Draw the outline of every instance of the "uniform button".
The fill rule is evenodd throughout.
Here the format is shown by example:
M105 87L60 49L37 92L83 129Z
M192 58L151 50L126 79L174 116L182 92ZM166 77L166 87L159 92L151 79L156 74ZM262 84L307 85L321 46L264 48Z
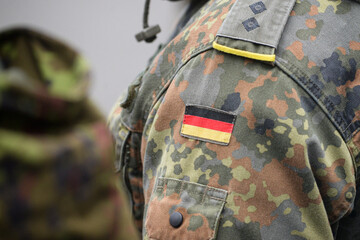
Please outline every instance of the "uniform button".
M171 214L170 219L170 223L172 227L176 228L180 227L183 222L183 218L182 214L178 212L175 212Z

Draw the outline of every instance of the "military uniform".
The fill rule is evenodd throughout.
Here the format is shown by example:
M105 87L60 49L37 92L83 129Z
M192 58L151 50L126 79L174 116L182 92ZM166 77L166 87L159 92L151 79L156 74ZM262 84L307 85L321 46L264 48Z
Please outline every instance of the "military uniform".
M358 218L356 194L356 180L360 149L360 3L352 1L302 0L265 0L259 1L237 0L209 0L190 20L183 30L159 52L146 70L139 75L113 109L109 123L116 141L117 169L124 173L124 181L132 198L133 213L145 239L332 239L347 229L358 233ZM344 218L349 225L342 225Z
M83 58L66 45L39 33L24 29L16 29L0 33L0 240L13 239L137 239L138 235L132 223L125 194L117 188L117 179L113 170L113 159L114 155L111 136L108 132L104 119L88 99L87 92L89 81L89 68Z

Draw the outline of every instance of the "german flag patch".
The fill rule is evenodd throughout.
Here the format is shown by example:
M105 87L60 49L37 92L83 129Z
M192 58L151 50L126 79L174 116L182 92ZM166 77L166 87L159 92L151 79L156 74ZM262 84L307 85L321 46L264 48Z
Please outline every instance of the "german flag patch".
M186 105L185 113L181 130L181 134L182 136L195 139L214 143L223 145L227 145L229 144L235 121L236 116L230 113L220 110L212 108L200 106L190 105Z

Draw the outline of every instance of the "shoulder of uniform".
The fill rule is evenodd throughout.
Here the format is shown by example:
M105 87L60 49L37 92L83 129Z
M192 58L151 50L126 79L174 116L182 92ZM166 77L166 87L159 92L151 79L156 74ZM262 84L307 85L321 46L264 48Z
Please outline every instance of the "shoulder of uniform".
M275 51L278 45L287 20L295 3L295 0L265 0L256 2L249 0L235 2L217 34L212 46L217 50L231 54L253 59L268 62L275 62Z

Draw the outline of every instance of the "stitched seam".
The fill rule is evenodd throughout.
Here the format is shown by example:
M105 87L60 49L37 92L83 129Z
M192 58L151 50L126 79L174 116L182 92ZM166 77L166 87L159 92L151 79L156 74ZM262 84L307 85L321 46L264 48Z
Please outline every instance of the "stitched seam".
M120 156L118 169L116 169L116 172L120 172L123 168L125 164L125 160L127 156L127 147L126 147L128 143L127 142L130 136L130 132L131 134L130 130L126 135L126 136L123 142L122 141L122 145L120 151ZM120 131L119 129L118 134Z
M223 142L219 142L212 140L202 138L198 137L193 137L195 136L188 135L181 133L180 134L181 136L195 140L198 140L211 143L220 145L224 146L228 146L229 144L229 142L225 143Z
M227 191L223 189L220 189L205 185L193 182L186 181L173 178L161 177L159 177L159 179L163 179L167 181L168 180L180 182L185 182L191 184L192 184L206 188L204 187L206 187L214 191L227 194ZM226 197L225 195L225 197L224 200Z
M351 126L355 126L355 123L359 121L354 121L356 122L351 122L345 129L344 131L347 131ZM357 129L356 127L357 130L356 131L352 133L352 135L356 134L354 133L360 130L359 126Z
M309 83L311 82L315 87L320 94L324 96L329 100L333 107L333 109L331 112L327 107L327 106L321 98L316 97L312 90L311 90L307 87L307 83L300 80L296 73L292 71L284 65L278 61L275 62L279 69L281 70L302 87L305 91L315 102L326 115L338 130L346 142L349 140L349 134L346 134L341 126L341 122L338 122L338 121L335 116L339 116L344 121L344 119L339 115L339 111L329 98L327 98L322 90L312 81L308 77L306 74L295 66L289 63L290 67L301 73L304 76L300 76L306 78L307 82ZM317 102L318 101L322 104L318 104Z
M315 98L321 102L325 107L328 112L330 113L335 111L335 115L339 115L339 111L332 101L331 101L319 87L318 85L311 81L311 80L302 70L297 68L298 67L292 66L295 68L308 80L311 84L315 86L317 92L320 92L323 97L324 95L324 100L322 100L320 96L318 99L315 95ZM329 103L333 109L331 112L329 108L328 110L327 104L323 101L327 99L329 102ZM341 124L342 123L338 122L337 118L333 119L338 123L340 128L341 128ZM309 90L311 93L310 87Z
M244 38L232 36L224 34L217 34L216 36L218 37L229 38L233 40L240 40L246 42L254 43L260 45L262 45L273 48L276 48L276 46L269 44L261 42L250 40Z
M218 222L220 218L220 214L221 214L223 207L224 209L225 202L225 200L221 205L218 211L218 213L214 222L214 224L212 228L213 229L211 238L209 239L214 239L215 235L217 231L216 232L217 228L216 230L215 227Z
M205 201L205 197L206 197L208 191L208 187L205 188L207 189L205 189L201 203L202 206L204 202Z
M356 135L359 131L360 133L360 128L359 128L355 131L354 132L352 137Z
M185 106L188 107L188 106L191 107L191 106L205 109L218 112L221 113L229 115L233 115L231 116L235 117L237 116L233 113L235 112L229 112L222 110L218 109L205 106L194 104L189 104ZM185 114L187 113L187 109L186 108Z
M164 79L170 79L163 85L165 86L161 85L154 91L156 92L156 96L154 100L152 101L145 101L146 106L144 108L144 114L142 118L141 119L145 122L154 106L167 89L175 77L182 67L183 67L192 59L198 55L202 53L212 49L212 42L210 42L205 44L201 44L197 49L191 52L191 50L187 56L179 63L178 63L176 69L175 67L168 73ZM120 117L120 121L131 131L133 132L142 133L144 129L138 130L139 129L134 129L127 124L123 121L122 117ZM142 77L142 79L148 69L152 66L152 62L144 73ZM150 97L151 99L151 95L149 95ZM161 52L160 50L159 55ZM156 58L155 56L154 61Z
M180 196L183 191L183 189L185 181L182 181L180 190L179 195L180 193Z
M155 104L163 94L169 86L177 74L180 70L182 68L192 59L198 55L202 53L212 49L212 42L210 42L205 45L201 46L188 57L185 60L178 64L178 67L176 68L168 74L167 74L165 79L169 78L168 82L163 86L160 87L162 87L161 91L157 93L157 96L153 102L150 108L151 109L153 108Z
M211 196L209 196L209 198L220 201L225 202L225 200L223 199Z
M348 125L347 126L344 130L344 131L348 130L351 126L352 125L354 124L352 123L351 123Z
M307 88L306 84L301 81L300 79L296 79L296 77L298 77L295 72L289 70L286 66L282 65L279 61L276 61L276 64L281 70L302 87L309 96L313 98L315 102L330 120L333 124L342 137L345 143L347 144L351 139L351 138L355 135L348 132L347 133L347 128L343 130L341 126L342 125L337 119L338 115L342 120L344 123L345 121L342 116L339 116L339 110L334 105L332 111L329 111L326 104L319 98L317 98L309 88ZM316 84L309 79L307 75L295 66L291 64L288 63L291 67L300 72L308 81L317 87L318 87ZM353 165L354 170L355 168L355 174L357 171L356 159L354 159L349 148L348 149L349 153L350 152L352 159ZM324 96L326 97L324 93L321 89L317 90ZM332 104L333 104L331 100L327 98L330 102ZM317 100L322 104L317 103L316 99ZM330 114L334 112L336 113L334 114Z

